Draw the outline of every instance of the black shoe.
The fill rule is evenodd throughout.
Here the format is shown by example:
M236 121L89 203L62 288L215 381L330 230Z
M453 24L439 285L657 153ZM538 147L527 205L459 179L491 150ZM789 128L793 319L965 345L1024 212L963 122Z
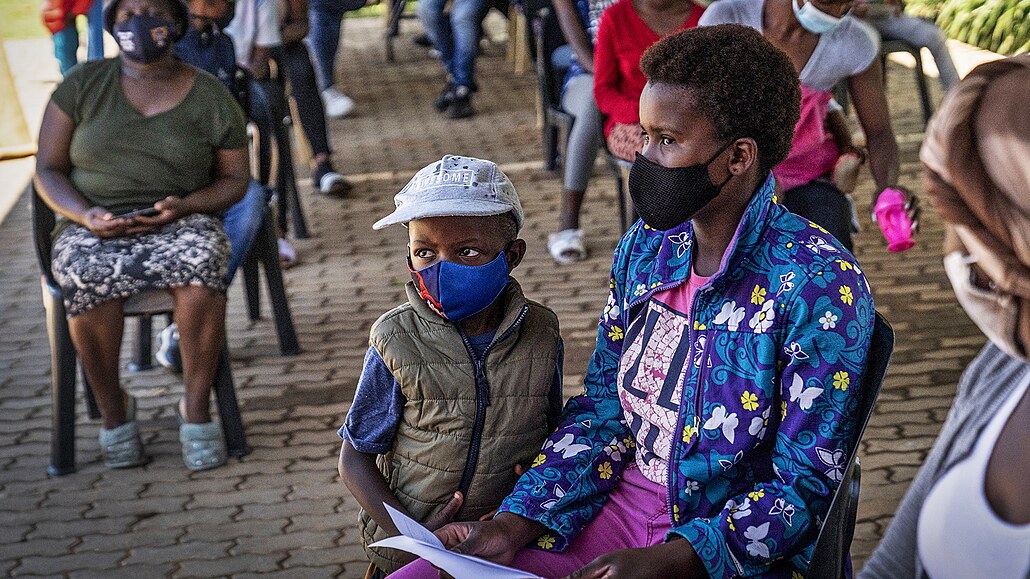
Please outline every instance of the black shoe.
M413 38L412 40L415 45L427 48L432 47L432 42L428 35L424 33L420 35Z
M455 86L451 83L449 81L433 104L434 108L439 112L443 112L448 109L455 97Z
M343 197L354 187L341 175L335 171L330 163L326 162L318 165L315 170L312 176L312 184L317 191L322 194L334 197Z
M446 115L450 119L460 119L469 117L474 114L474 110L471 104L471 92L468 87L460 86L455 89L454 97L447 109Z

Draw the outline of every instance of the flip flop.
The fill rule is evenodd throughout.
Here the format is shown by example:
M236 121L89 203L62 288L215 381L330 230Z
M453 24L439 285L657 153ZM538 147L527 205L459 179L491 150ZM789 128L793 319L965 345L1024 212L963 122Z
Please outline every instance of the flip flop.
M548 250L554 260L561 265L567 265L587 258L587 251L583 239L583 230L570 228L554 233L548 234Z
M299 260L295 249L289 241L285 238L278 238L278 250L281 266L284 270L290 268L297 264Z

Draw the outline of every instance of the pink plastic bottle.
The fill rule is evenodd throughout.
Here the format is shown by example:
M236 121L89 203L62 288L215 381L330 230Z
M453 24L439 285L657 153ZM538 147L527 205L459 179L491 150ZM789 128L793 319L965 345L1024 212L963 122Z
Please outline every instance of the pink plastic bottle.
M892 188L887 188L880 195L875 206L875 213L879 227L888 242L888 251L893 252L899 252L907 250L915 245L912 236L912 222L906 212L905 205L905 196L902 191Z

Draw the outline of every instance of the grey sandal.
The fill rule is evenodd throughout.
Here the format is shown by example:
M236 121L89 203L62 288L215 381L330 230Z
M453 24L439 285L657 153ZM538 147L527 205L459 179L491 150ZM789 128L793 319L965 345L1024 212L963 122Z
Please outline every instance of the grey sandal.
M99 443L103 461L107 467L117 469L135 467L146 463L147 459L143 452L143 447L135 417L136 403L135 398L126 394L127 401L126 416L127 422L111 430L101 428L99 434Z
M184 463L190 470L201 471L217 467L226 463L227 459L226 447L221 427L218 422L212 421L205 423L184 423L180 425L179 435Z

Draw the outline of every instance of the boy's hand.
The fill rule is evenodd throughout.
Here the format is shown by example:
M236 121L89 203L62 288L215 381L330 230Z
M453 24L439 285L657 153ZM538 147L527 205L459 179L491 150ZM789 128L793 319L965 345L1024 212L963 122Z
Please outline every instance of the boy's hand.
M443 509L427 519L424 526L431 531L435 531L441 527L453 521L454 517L460 509L464 500L461 492L456 491L451 499Z

